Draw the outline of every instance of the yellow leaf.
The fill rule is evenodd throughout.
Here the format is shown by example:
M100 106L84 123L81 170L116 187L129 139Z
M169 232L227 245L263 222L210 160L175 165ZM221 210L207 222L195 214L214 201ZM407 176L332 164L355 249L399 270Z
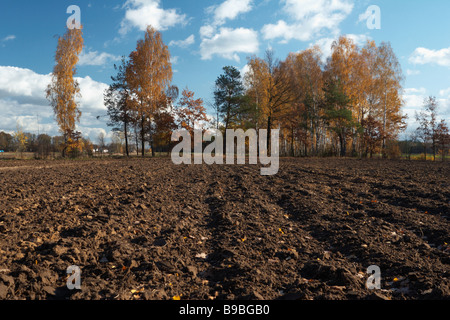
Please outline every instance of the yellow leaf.
M181 300L181 297L179 296L173 296L173 298L171 299L176 300Z

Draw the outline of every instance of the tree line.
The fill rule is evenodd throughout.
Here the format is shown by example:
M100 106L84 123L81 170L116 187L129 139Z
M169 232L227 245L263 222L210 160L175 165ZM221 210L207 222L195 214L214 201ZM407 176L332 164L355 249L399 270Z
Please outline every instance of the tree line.
M341 36L338 40L334 41L331 48L331 55L324 61L320 48L316 46L296 53L292 53L283 61L275 60L273 51L267 50L264 58L253 56L248 59L248 70L244 76L243 87L238 86L236 97L229 96L224 103L219 90L215 95L218 114L222 114L226 127L231 126L273 129L277 128L281 130L281 137L285 155L298 156L317 156L322 155L372 157L376 154L381 154L383 158L400 156L399 134L405 131L407 117L402 113L404 76L399 62L390 44L382 42L378 47L374 41L368 41L360 48L349 37ZM448 126L444 119L438 122L438 104L435 97L429 97L424 102L423 110L415 116L420 125L409 140L422 142L426 158L426 149L431 146L434 158L439 151L444 157L449 148L450 139ZM236 105L226 101L242 101ZM245 98L240 98L242 87ZM222 79L215 84L220 88ZM226 67L225 74L229 73Z
M445 120L445 119L438 120L438 109L439 105L437 101L436 97L431 96L424 100L423 110L416 112L415 117L419 125L415 132L412 135L411 140L416 141L420 141L422 146L425 160L427 157L427 152L428 148L431 148L431 153L433 156L433 160L436 160L436 154L441 153L442 160L444 161L450 147L450 135L449 127Z
M405 118L401 113L403 76L400 65L389 43L383 43L379 46L369 40L361 49L348 37L341 37L333 43L331 56L325 61L319 48L315 47L296 53L292 53L283 61L276 59L273 51L268 50L263 58L255 56L248 58L248 71L243 75L236 67L226 66L215 82L214 101L215 120L208 121L202 99L195 99L192 91L185 89L179 102L175 103L179 93L178 88L170 84L172 76L168 48L162 42L160 33L149 26L144 40L139 41L136 50L122 60L121 66L115 66L117 73L105 96L111 126L116 130L124 132L128 146L128 131L135 131L135 143L141 143L141 150L143 155L145 142L149 143L151 150L162 144L170 147L171 132L178 127L192 131L198 125L201 130L213 125L218 129L267 129L269 136L272 129L280 129L284 154L294 156L338 155L343 156L370 156L380 152L386 157L398 135L406 127Z
M243 74L234 66L224 66L222 74L217 77L214 88L214 119L208 119L203 100L194 98L194 93L186 87L177 103L179 89L171 83L170 53L162 41L160 33L149 26L144 40L139 41L136 49L116 67L117 75L112 78L113 82L104 97L110 119L109 125L117 131L124 133L128 151L128 136L133 135L135 145L141 144L142 156L147 141L153 153L158 147L169 151L172 145L170 139L172 131L183 128L191 132L195 129L207 129L213 127L224 132L228 129L267 129L269 137L272 129L280 129L282 154L289 156L348 156L371 157L379 152L384 157L394 157L399 155L398 135L406 129L406 117L402 114L403 76L400 64L390 44L382 42L378 47L374 41L368 41L361 49L348 37L343 36L333 43L330 57L325 61L318 46L291 54L283 61L276 59L273 50L267 50L263 58L253 56L248 58L247 71Z
M203 99L195 97L195 93L186 87L181 91L172 82L173 75L168 46L163 42L161 33L149 25L142 40L138 40L136 47L128 56L124 56L120 64L114 66L116 74L111 77L112 83L104 94L104 103L107 108L108 125L124 139L124 152L129 156L132 149L143 157L148 149L155 155L156 150L169 151L173 145L171 137L174 130L183 128L191 132L195 129L207 129L213 127L223 131L230 129L267 129L269 137L272 129L280 129L281 154L289 156L349 156L370 157L380 153L385 157L399 153L398 135L406 129L406 117L402 114L403 76L400 64L390 44L383 42L379 46L373 41L368 41L361 48L348 37L342 36L332 44L330 56L325 60L318 45L289 55L283 60L278 60L272 50L266 50L264 57L250 56L244 75L234 66L225 66L215 82L213 108L215 113L213 119L208 118ZM62 135L61 150L63 156L80 151L84 143L80 132L75 129L81 115L77 100L80 96L79 84L74 79L79 55L83 46L82 28L68 29L63 37L59 38L52 80L46 92ZM415 137L427 147L431 140L433 154L448 147L448 129L445 121L438 125L435 114L426 107L434 104L436 100L425 102L425 111L416 117L421 124ZM427 120L431 112L433 119Z
M402 87L403 77L400 65L389 43L383 43L379 46L369 40L361 49L348 37L342 36L332 44L331 56L324 62L320 48L313 47L297 53L292 53L283 61L275 60L271 51L266 52L265 58L253 57L249 59L249 71L244 77L248 93L253 103L253 126L278 127L282 130L282 135L287 152L291 155L315 156L320 155L361 156L371 156L375 153L381 153L387 158L390 141L396 140L398 135L406 126L401 110L402 104Z
M56 158L61 156L62 148L64 145L64 136L51 136L45 133L36 134L23 131L19 126L12 134L0 131L0 151L7 152L13 152L21 154L26 153L32 153L35 159L39 159ZM95 141L82 137L79 142L79 148L66 153L72 157L85 156L93 156L105 154L122 154L125 152L123 134L117 133L113 134L111 142L107 143L105 133L100 133Z

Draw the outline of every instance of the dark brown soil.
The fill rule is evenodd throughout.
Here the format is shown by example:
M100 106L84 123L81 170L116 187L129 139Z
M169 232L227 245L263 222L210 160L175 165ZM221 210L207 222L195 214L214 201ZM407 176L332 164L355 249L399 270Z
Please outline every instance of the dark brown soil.
M168 159L139 160L0 162L0 299L142 299L161 300L177 298L206 300L217 299L450 299L450 185L449 180L450 164L400 161L369 161L326 159L282 159L278 175L261 177L258 165L210 166L204 165L176 166ZM82 290L68 290L66 268L72 265L81 267ZM377 265L381 270L381 290L366 289L367 267Z

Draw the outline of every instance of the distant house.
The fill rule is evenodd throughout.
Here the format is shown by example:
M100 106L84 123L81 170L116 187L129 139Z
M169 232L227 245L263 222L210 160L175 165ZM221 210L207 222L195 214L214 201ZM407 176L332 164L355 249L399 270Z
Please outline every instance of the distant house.
M102 153L102 152L106 154L107 153L109 153L109 150L107 149L95 148L92 150L96 153Z

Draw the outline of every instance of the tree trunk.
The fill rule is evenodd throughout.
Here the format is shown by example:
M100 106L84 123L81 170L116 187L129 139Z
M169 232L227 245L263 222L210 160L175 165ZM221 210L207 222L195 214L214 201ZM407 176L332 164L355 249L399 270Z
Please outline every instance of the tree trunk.
M135 138L135 144L137 156L139 156L139 149L138 138L137 129L137 125L135 122L134 126Z
M128 123L126 122L124 122L124 132L125 144L126 156L129 157L128 139Z
M152 157L155 157L155 151L153 138L153 134L151 134L150 141L150 145L152 152Z
M382 149L382 155L383 159L387 158L386 149L386 130L387 114L386 116L387 108L387 92L386 87L387 85L385 81L385 97L383 115L383 130Z
M436 142L434 138L433 139L433 161L437 160L436 159Z
M62 152L62 157L65 158L66 156L67 143L68 139L67 137L67 133L64 133L64 146Z
M311 117L310 122L310 131L311 135L310 140L311 148L310 146L311 155L315 156L315 147L314 136L315 138L314 129L313 120Z
M346 143L345 139L344 134L340 134L339 137L340 142L341 146L341 157L345 157L346 155Z
M229 124L228 120L228 116L225 122L225 126L224 130L225 130L223 137L223 154L226 155L227 149L227 135L226 133L228 129ZM194 138L191 134L191 139L195 139ZM192 143L192 148L194 147Z
M292 125L292 133L291 148L291 156L294 157L294 128Z
M141 149L142 147L141 152L142 157L145 157L145 130L144 125L145 121L144 116L142 116L141 121Z
M271 142L271 128L272 122L271 124L272 120L270 115L268 118L268 126L267 128L268 132L267 137L267 155L269 154L271 145L270 146Z

